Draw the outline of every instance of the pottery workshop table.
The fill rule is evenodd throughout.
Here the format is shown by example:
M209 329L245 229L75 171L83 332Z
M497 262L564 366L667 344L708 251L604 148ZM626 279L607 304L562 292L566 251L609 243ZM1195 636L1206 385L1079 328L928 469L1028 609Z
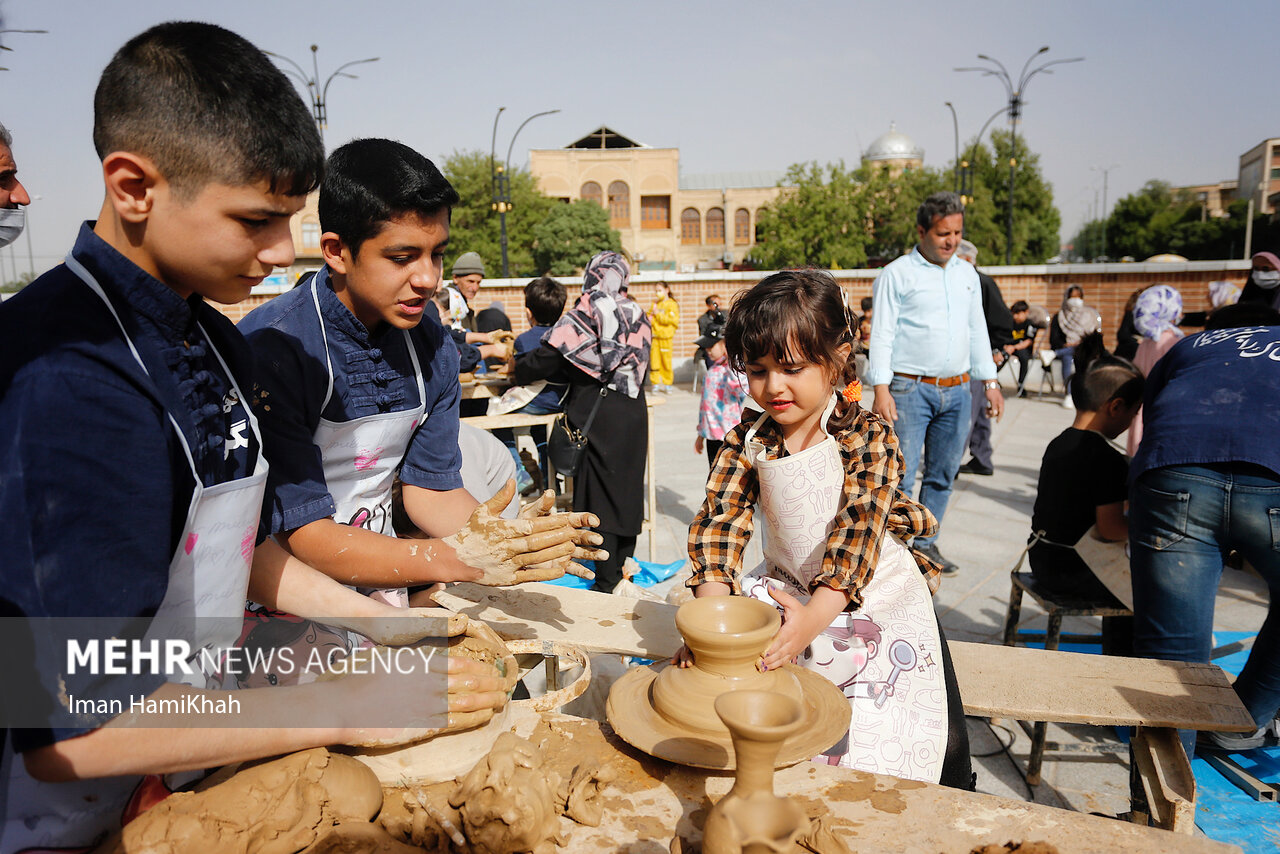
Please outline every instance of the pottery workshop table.
M1174 728L1231 731L1252 730L1252 722L1221 669L1214 665L1135 659L952 641L950 647L966 714L1043 721L1138 727L1136 758L1147 801L1159 825L1189 834L1194 830L1195 780ZM435 597L443 607L488 622L503 638L552 640L573 644L593 653L611 653L653 659L669 658L682 643L674 624L676 607L662 602L633 599L543 584L528 584L513 588L491 588L466 583L451 585Z
M841 768L806 762L775 772L774 792L794 798L811 818L824 817L824 824L853 851L880 851L965 854L979 845L1040 841L1054 845L1060 854L1124 851L1128 854L1180 854L1240 851L1234 846L1050 807ZM544 752L602 758L618 776L604 791L604 820L599 828L574 825L563 851L572 854L607 851L634 854L666 854L674 834L688 843L700 843L702 827L711 804L728 792L734 777L671 764L642 754L620 740L606 724L548 712L530 740L544 745Z

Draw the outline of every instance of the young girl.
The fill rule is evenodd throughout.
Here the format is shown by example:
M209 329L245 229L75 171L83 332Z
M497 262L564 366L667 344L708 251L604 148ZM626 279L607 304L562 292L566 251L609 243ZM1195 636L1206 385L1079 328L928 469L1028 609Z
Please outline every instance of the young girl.
M695 570L689 582L696 596L748 594L781 609L784 624L759 663L766 670L795 661L830 678L852 702L853 716L849 734L818 761L971 789L973 785L963 713L946 646L929 598L940 569L903 546L908 538L933 534L937 523L927 510L899 491L903 463L896 436L883 420L858 406L860 391L850 354L854 336L839 287L827 273L801 269L770 275L734 303L725 332L730 363L747 374L750 397L765 414L751 412L726 436L708 482L707 498L690 528L689 549ZM764 565L743 575L740 561L758 511L767 532ZM686 649L673 660L681 667L691 663Z

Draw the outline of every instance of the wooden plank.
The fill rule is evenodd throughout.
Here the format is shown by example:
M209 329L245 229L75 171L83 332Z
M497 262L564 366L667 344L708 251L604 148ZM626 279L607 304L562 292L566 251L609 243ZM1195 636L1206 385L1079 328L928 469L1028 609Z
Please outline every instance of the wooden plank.
M1240 849L1200 837L1179 834L1041 805L819 764L804 762L775 773L775 793L793 798L811 818L823 818L825 824L851 851L964 852L983 845L1003 846L1005 842L1040 841L1053 845L1060 854L1086 854L1121 851L1131 854L1226 854ZM699 845L707 810L730 790L734 777L675 765L648 757L622 742L607 725L561 714L544 713L543 724L529 737L550 758L570 765L588 757L599 757L616 776L603 792L604 821L597 828L561 821L569 838L561 850L569 854L606 851L666 853L675 834L687 844Z
M511 639L537 639L567 642L593 653L610 653L654 659L668 658L676 652L682 643L674 623L676 606L655 602L541 583L529 583L506 588L494 588L459 582L436 594L436 601L448 609L489 623L501 637Z
M479 416L463 417L461 421L481 429L488 430L522 427L538 425L550 425L556 418L557 414L534 414L513 412L502 415L490 416Z
M1220 667L1210 664L1168 662L953 641L949 642L966 714L1100 725L1136 725L1247 732L1256 728ZM540 583L498 589L459 582L435 596L443 607L488 622L503 638L556 640L576 645L592 653L611 653L653 659L669 658L682 644L674 623L677 606Z
M966 712L973 715L1100 725L1137 725L1205 730L1252 731L1254 724L1220 668L1215 665L1106 656L953 641L949 643Z

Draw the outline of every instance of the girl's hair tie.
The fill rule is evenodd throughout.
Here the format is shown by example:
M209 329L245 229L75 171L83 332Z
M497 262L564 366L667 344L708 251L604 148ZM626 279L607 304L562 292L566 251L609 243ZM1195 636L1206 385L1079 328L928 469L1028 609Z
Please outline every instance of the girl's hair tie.
M848 403L854 403L860 401L862 396L862 384L856 378L841 390L840 394L844 401Z

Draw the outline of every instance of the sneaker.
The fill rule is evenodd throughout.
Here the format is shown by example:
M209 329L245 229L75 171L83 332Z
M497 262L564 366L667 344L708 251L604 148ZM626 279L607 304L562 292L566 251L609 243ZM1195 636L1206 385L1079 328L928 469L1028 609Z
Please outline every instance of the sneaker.
M971 459L959 468L959 473L983 476L992 476L994 471L993 467L986 467L981 465L975 459Z
M951 576L957 574L959 570L958 566L942 556L938 548L935 544L922 545L912 546L912 549L920 553L933 562L941 567L941 574L945 576Z
M1073 410L1076 408L1071 395L1068 391L1060 402L1060 406L1065 409Z
M1267 735L1270 723L1266 726L1262 727L1251 733L1208 731L1200 731L1197 736L1197 747L1213 749L1232 752L1249 750L1277 743Z

